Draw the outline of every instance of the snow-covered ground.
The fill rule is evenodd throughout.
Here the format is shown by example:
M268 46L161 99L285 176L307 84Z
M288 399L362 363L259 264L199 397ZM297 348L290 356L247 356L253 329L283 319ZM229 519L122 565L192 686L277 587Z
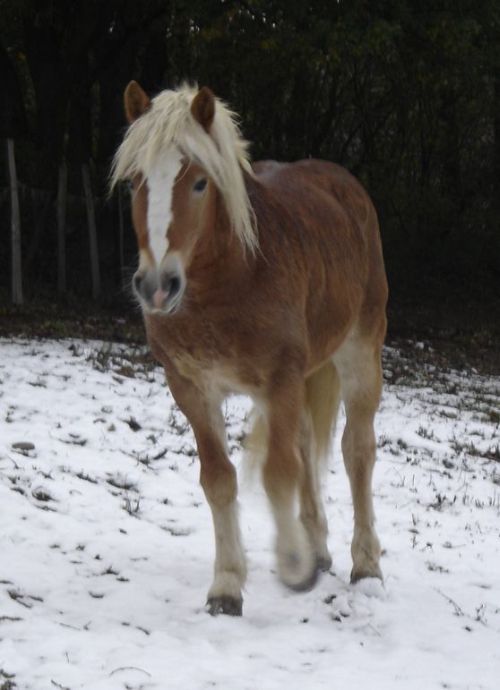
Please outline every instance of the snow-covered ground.
M349 585L352 516L348 484L340 456L338 437L325 484L334 568L310 593L296 594L281 587L274 572L272 523L260 485L243 480L240 494L242 531L250 565L242 618L209 617L203 605L212 574L213 540L210 514L198 483L198 464L192 435L165 387L161 370L150 365L139 349L78 341L33 341L0 339L0 689L177 689L272 690L276 689L411 690L500 688L500 380L414 365L394 349L385 351L386 386L377 425L379 447L374 486L386 588L372 582ZM236 397L227 404L226 416L232 459L241 466L241 439L249 403Z

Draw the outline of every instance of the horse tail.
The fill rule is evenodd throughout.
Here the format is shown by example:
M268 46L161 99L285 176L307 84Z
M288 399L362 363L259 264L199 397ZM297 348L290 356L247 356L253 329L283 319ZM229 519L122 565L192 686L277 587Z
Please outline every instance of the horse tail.
M331 448L331 444L340 402L340 380L334 364L330 360L306 379L305 407L310 416L314 441L314 453L318 461L327 459Z

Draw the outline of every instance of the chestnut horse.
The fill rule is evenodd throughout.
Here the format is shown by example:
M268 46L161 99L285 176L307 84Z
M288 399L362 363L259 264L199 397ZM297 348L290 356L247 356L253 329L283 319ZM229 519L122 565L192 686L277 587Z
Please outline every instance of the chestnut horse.
M139 248L139 265L132 286L142 309L149 343L154 357L163 365L172 395L192 426L196 439L201 467L199 478L212 512L216 552L213 582L208 593L208 612L241 615L246 568L238 521L236 472L228 457L221 405L226 396L236 392L251 396L258 414L250 445L265 448L262 476L276 524L276 551L278 574L283 583L297 591L313 586L319 570L332 566L327 546L327 524L320 494L320 460L327 452L341 397L347 414L341 445L352 492L354 515L351 580L382 576L379 564L380 548L374 525L371 485L376 446L373 424L381 393L381 349L385 335L387 286L376 212L365 190L345 169L326 161L306 160L290 164L265 161L252 166L233 113L208 88L165 90L151 100L136 82L130 82L123 96L129 127L113 162L112 185L125 178L132 181L132 215Z

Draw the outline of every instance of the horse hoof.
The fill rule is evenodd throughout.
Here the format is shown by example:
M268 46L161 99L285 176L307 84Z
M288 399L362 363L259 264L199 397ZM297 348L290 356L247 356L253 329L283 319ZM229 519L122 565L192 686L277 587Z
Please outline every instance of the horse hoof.
M312 569L304 573L305 568L296 554L291 554L281 565L279 572L282 583L290 589L296 592L305 592L311 590L315 585L318 579L319 571L317 561L313 562Z
M225 595L214 597L209 598L207 602L208 612L210 615L215 616L221 614L233 616L242 616L242 605L243 601L242 598L238 599Z
M329 556L318 556L317 561L317 569L320 571L324 572L328 572L332 566L332 558Z
M370 569L357 569L353 568L351 572L350 580L351 584L355 584L361 580L368 578L376 578L383 582L383 577L382 572L378 564Z
M298 592L307 592L312 590L316 584L318 580L320 571L316 566L310 576L302 581L293 583L284 581L284 583L287 587L293 591Z

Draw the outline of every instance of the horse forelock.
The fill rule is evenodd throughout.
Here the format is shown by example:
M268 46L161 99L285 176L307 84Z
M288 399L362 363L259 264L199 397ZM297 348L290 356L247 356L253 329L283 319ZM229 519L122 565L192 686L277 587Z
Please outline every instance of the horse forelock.
M214 182L222 195L233 230L245 248L253 252L257 247L257 234L253 212L245 187L243 171L252 174L248 152L248 145L241 135L235 114L220 100L216 99L215 116L208 135L191 114L191 104L197 92L196 88L185 85L174 91L168 90L159 93L151 102L151 107L129 126L124 138L114 157L111 176L111 190L121 180L140 174L146 180L154 170L160 157L174 144L186 157L202 166Z

